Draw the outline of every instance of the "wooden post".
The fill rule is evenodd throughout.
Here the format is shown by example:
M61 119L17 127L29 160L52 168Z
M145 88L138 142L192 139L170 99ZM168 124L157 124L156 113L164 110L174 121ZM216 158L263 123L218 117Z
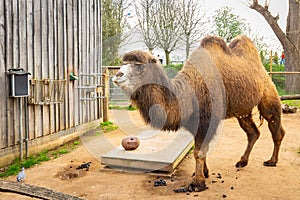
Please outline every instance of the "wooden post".
M104 81L103 85L104 85L103 91L104 95L103 104L103 122L109 121L108 114L108 106L109 90L109 72L107 67L106 66L103 77L103 83Z
M273 60L272 53L272 49L270 52L270 77L272 81L272 66Z

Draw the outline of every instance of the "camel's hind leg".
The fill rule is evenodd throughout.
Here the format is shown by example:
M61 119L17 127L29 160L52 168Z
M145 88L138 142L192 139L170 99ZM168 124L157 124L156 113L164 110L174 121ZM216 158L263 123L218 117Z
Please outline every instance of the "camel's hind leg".
M275 98L271 99L273 100L267 102L265 99L259 104L258 109L260 110L260 114L268 121L268 125L270 132L271 130L274 146L273 153L271 159L267 161L263 162L265 166L275 166L278 161L278 156L281 143L283 138L285 134L285 132L282 126L281 121L281 104L279 99Z
M260 133L258 129L253 121L251 113L245 117L242 117L238 118L239 123L241 128L247 133L248 140L248 144L246 149L240 161L236 163L236 167L245 167L248 163L248 159L251 151L255 143L259 137Z

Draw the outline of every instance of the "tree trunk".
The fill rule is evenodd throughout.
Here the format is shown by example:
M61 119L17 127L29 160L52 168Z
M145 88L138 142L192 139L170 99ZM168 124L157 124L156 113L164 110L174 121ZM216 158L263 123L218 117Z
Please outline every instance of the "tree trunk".
M299 5L296 0L289 0L289 11L287 19L286 35L279 26L277 22L280 16L273 17L268 9L268 6L261 6L258 2L258 0L253 0L250 7L260 13L266 20L283 46L285 57L285 70L290 72L295 71L300 71L300 57L299 53L300 47L300 34L298 34L300 26L299 22L300 22L299 16L300 12ZM285 88L287 92L292 93L300 93L300 75L292 75L288 74L286 77L286 84Z
M284 50L285 54L285 67L286 71L300 71L300 61L299 57L300 43L300 35L298 34L300 26L299 23L300 22L299 15L300 12L299 7L299 3L298 3L294 0L289 0L289 11L287 19L286 38L293 44L292 46L288 45L283 45ZM294 74L296 75L286 75L286 90L291 93L300 93L300 78L299 74Z
M190 49L190 37L188 34L186 37L186 60L187 60L189 55Z
M170 65L170 52L166 50L165 50L166 64L166 65Z

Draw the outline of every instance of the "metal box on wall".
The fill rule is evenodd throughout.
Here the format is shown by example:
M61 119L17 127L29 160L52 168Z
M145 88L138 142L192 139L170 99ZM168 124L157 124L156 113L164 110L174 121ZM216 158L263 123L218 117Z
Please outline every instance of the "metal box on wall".
M30 73L26 71L25 71L21 68L17 69L9 69L7 75L8 73L9 81L9 96L12 97L24 97L29 96L29 77Z

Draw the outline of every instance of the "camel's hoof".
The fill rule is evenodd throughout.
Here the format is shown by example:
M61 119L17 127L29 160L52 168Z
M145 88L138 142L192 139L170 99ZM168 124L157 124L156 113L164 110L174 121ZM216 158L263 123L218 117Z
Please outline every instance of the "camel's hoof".
M192 192L200 192L205 190L208 189L208 188L205 183L200 184L196 184L192 183L187 187L187 191Z
M266 161L262 164L265 166L271 167L275 167L276 166L276 162L274 162L270 160L268 161Z
M237 167L235 168L241 168L247 166L248 162L249 161L240 161L238 162L237 162L235 166Z

